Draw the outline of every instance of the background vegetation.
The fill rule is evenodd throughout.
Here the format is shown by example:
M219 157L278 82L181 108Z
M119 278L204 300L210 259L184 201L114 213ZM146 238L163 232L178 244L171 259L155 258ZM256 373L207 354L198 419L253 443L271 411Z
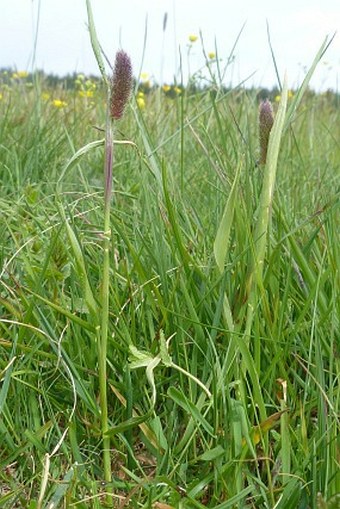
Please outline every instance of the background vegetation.
M254 235L264 171L258 164L258 109L260 97L270 96L276 110L278 91L248 90L242 86L230 90L212 83L153 87L146 79L138 84L131 105L115 134L116 140L133 142L115 145L110 292L110 335L107 355L112 474L112 485L104 484L101 454L97 344L86 292L86 280L98 303L101 280L103 232L103 130L105 123L105 95L96 79L74 75L72 88L57 80L52 86L41 73L32 76L7 70L1 73L0 102L0 507L54 508L59 507L98 508L106 506L105 492L111 492L111 507L178 508L294 508L339 507L339 388L340 244L339 240L340 144L339 96L332 92L317 94L307 90L282 138L263 274L254 291L255 299L249 304L249 274L256 258L257 240ZM234 193L228 248L223 271L219 270L214 253L214 244L232 188ZM250 335L246 336L248 305L255 306ZM235 327L227 326L226 295ZM288 108L299 91L290 91ZM76 257L70 234L79 249ZM83 146L84 155L73 156Z

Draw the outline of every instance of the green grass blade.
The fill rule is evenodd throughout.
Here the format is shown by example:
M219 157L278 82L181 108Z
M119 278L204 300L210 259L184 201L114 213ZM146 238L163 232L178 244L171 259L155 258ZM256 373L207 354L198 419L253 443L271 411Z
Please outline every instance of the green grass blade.
M236 173L233 184L230 191L220 224L218 228L214 244L214 254L217 265L221 274L224 273L226 257L228 252L230 239L230 234L233 222L235 208L242 165L239 163Z
M67 472L63 478L61 483L58 484L50 500L44 507L46 509L57 509L63 501L63 499L69 489L73 479L76 473L73 465Z
M201 425L210 436L214 438L215 436L214 431L212 427L199 411L195 405L185 396L183 392L180 391L174 387L170 387L168 390L168 396L177 404L185 410L194 420L197 425Z
M92 48L102 77L108 87L108 78L106 72L101 50L96 31L93 16L92 9L90 0L86 0L87 11L88 17L88 23L89 29Z
M280 148L285 118L288 96L287 79L285 77L278 111L270 135L268 147L267 160L264 171L263 183L262 188L259 205L258 214L254 235L255 245L255 256L254 271L255 269L258 280L261 281L267 240L267 234L271 213L271 209L275 183L278 157Z
M86 265L80 244L75 234L68 221L65 219L65 224L68 236L73 253L76 267L78 272L81 284L83 288L84 294L84 299L93 318L98 319L98 306L93 294L90 283L88 278Z
M314 59L304 79L302 84L299 88L297 92L294 96L290 105L287 111L284 126L284 131L289 125L293 119L296 111L301 102L302 98L306 91L308 87L310 81L318 64L332 42L335 36L334 34L331 39L327 36L323 42Z

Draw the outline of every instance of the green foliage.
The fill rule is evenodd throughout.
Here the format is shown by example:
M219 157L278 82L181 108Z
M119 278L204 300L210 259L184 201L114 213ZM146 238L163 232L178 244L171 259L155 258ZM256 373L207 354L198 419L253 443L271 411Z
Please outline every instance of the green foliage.
M149 92L142 112L133 101L116 134L110 261L107 363L109 438L111 446L112 483L103 483L103 473L97 349L103 255L103 136L105 92L96 88L93 97L83 97L73 89L51 88L39 79L32 88L10 82L0 102L0 176L1 180L0 269L0 507L105 507L105 492L112 494L114 507L182 507L257 508L336 507L340 491L339 460L339 373L340 260L339 223L340 121L335 95L306 92L288 99L287 116L282 105L267 168L257 167L258 151L257 117L259 98L257 91L204 89L171 97L156 89ZM267 190L272 201L266 202L261 223L260 204ZM62 99L67 106L54 106L52 98Z

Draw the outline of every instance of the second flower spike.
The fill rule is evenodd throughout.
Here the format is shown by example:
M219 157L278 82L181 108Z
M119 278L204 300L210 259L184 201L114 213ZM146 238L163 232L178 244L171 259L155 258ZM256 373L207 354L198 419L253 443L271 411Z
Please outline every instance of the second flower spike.
M259 131L260 153L260 158L259 163L262 165L266 163L267 154L269 139L270 132L272 128L274 122L274 118L272 105L270 101L267 99L260 103L259 112Z

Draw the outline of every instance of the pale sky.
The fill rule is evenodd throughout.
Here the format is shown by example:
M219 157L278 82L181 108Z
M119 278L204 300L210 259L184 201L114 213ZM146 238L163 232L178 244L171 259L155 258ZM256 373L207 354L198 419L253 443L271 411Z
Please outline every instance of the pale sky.
M133 64L135 77L140 71L147 72L157 82L170 83L180 78L179 68L181 59L184 76L195 73L204 66L204 58L200 39L193 44L188 57L188 35L202 32L205 52L215 51L215 41L221 68L226 64L239 33L243 29L234 53L234 60L226 74L226 83L235 85L253 74L247 83L251 85L271 87L277 83L267 38L266 19L269 24L272 43L281 77L287 71L290 88L295 88L302 80L306 69L311 63L318 49L327 35L331 35L340 28L340 0L286 0L282 2L266 0L91 0L98 37L108 57L113 60L117 49L122 48L130 54ZM11 67L20 70L32 70L32 66L61 75L74 72L98 73L89 38L85 0L5 0L0 0L0 67ZM318 68L312 81L312 87L319 91L331 88L340 91L340 33L337 33L333 42ZM143 61L143 48L146 26L147 30L145 52ZM163 33L163 20L167 12L167 26ZM36 52L33 44L37 36Z

